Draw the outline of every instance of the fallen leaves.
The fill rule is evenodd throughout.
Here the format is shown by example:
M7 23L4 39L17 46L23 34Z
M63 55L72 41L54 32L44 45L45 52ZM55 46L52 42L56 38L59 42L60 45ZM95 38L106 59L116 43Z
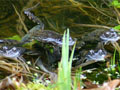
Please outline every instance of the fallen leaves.
M97 88L92 87L94 88L82 89L83 90L115 90L116 87L120 85L120 79L117 79L113 80L103 84L102 86L98 86ZM90 85L90 83L86 83L86 87L88 85ZM94 84L93 86L95 86Z

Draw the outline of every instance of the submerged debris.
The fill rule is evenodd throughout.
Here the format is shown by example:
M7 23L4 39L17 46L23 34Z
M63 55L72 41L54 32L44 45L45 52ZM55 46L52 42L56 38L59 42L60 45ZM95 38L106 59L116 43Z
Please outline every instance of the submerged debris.
M24 82L23 79L23 75L20 73L16 73L18 74L13 74L9 76L2 80L1 79L0 86L0 90L16 90L16 88L20 87L20 85Z

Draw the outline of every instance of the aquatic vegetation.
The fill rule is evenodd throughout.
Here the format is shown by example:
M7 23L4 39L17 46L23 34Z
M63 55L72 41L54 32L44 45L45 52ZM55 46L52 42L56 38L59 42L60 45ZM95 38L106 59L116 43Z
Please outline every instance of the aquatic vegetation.
M53 90L51 87L50 89L46 87L42 84L40 83L35 83L31 82L29 83L24 87L22 87L22 86L16 89L17 90L24 90L28 89L35 90Z
M6 38L7 39L15 40L20 41L21 39L22 38L18 35L14 35L14 36Z
M117 0L112 0L111 3L111 5L117 8L120 8L120 2Z
M69 30L67 30L67 35L65 31L63 38L62 51L62 56L60 64L59 62L59 66L58 70L59 68L58 75L58 89L61 90L65 89L70 90L71 90L71 81L72 83L71 79L71 75L72 61L75 47L74 45L70 58L69 57Z
M78 88L81 89L85 86L84 85L82 81L82 79L86 79L87 77L83 75L82 74L82 67L80 67L76 72L74 80L74 86L73 90L77 90Z

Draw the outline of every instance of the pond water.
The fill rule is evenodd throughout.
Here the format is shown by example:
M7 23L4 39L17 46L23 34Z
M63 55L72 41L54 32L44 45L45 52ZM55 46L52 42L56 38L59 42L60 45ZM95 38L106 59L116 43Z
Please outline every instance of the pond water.
M32 7L38 3L39 3L39 5L30 11L38 18L39 18L44 25L45 28L43 29L47 30L54 31L60 34L63 34L66 29L69 28L70 32L70 36L77 39L76 51L75 56L76 57L81 59L82 55L92 49L96 49L100 40L99 38L101 34L116 24L116 22L112 22L114 16L107 17L103 17L105 16L99 12L92 7L89 6L87 0L85 0L83 3L83 7L81 4L81 7L78 5L66 0L50 0L52 1L46 0L40 0L39 2L36 0L12 0L8 1L2 0L0 4L0 38L6 38L11 37L15 35L20 35L18 36L22 37L26 34L27 30L29 30L38 24L32 20L28 19L28 15L27 17L24 13L24 9L25 10ZM59 50L57 52L56 48L53 54L49 51L47 51L47 57L51 59L60 57L60 53L57 57L54 57L54 55L57 55ZM98 71L95 71L95 73L91 74L90 79L95 76L92 74L98 74L99 70L104 68L102 68L100 67ZM46 49L42 48L42 44L39 48L39 50L44 50ZM52 48L48 44L47 49L47 50ZM44 51L42 55L46 54L46 52ZM103 72L103 78L105 74L104 73L106 72ZM106 10L106 5L105 7L103 6ZM97 25L101 25L102 26L97 26ZM95 79L98 79L98 77L96 76L97 78ZM111 19L109 18L112 17ZM106 23L109 22L111 23ZM107 27L102 27L105 26ZM34 46L37 47L39 46ZM113 49L112 52L114 51ZM44 56L43 59L45 58Z

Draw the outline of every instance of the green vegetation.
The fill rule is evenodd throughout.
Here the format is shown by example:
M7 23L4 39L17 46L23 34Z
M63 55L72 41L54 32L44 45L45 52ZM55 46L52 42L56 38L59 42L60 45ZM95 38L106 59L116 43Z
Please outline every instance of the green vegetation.
M49 89L42 84L40 83L31 83L33 82L27 84L27 85L20 87L17 88L17 90L47 90Z
M67 35L65 31L63 38L62 53L61 63L59 63L58 74L58 84L59 90L65 90L63 89L70 90L71 90L71 69L73 56L74 52L75 46L73 47L73 51L72 51L70 59L69 58L69 30L67 30Z
M99 62L83 67L75 68L76 63L76 61L74 66L74 61L81 60L84 58L81 54L85 54L88 50L93 49L97 49L94 47L97 47L98 43L98 36L99 38L101 34L102 33L98 31L105 31L109 29L113 28L119 32L120 30L120 1L118 0L31 0L27 2L25 1L26 6L23 6L23 10L19 10L19 9L16 4L12 4L17 15L14 15L11 17L13 21L14 20L14 16L19 17L17 21L18 23L17 28L16 30L12 28L9 30L6 30L10 32L10 30L12 29L20 35L11 36L14 34L10 34L11 37L5 39L11 39L20 41L21 39L25 34L29 30L34 26L37 24L35 23L34 23L24 16L23 13L24 9L30 8L31 7L35 4L39 2L40 4L39 6L32 10L32 11L45 25L45 30L52 30L61 34L64 32L62 50L60 51L61 55L61 61L57 63L56 68L58 64L58 69L54 68L53 72L54 72L58 75L57 79L53 80L54 76L51 75L45 72L44 72L38 68L35 61L37 57L38 56L30 56L24 55L25 59L30 63L32 63L27 66L31 70L29 71L25 71L19 63L12 62L8 60L4 59L0 60L0 70L2 71L0 77L2 78L9 77L9 80L11 80L10 85L11 85L11 82L16 89L17 86L17 90L80 90L85 87L86 88L90 89L91 88L95 88L94 84L98 87L106 81L108 81L120 78L120 54L118 50L114 51L115 50L109 50L114 48L114 46L109 46L107 43L106 47L104 47L106 51L110 52L113 56L112 56L103 62ZM46 44L39 42L35 40L31 42L24 45L23 46L23 47L38 51L35 49L41 50L40 55L41 56L43 61L47 62L47 58L52 61L54 58L54 45ZM69 31L70 33L72 38L77 38L77 43L73 47L72 51L68 50L70 49L69 44ZM1 35L3 34L2 38L7 36L7 34L2 31L1 30ZM83 49L81 44L83 41L83 45L85 40L85 48L84 46ZM82 75L86 76L84 81L82 78ZM12 20L10 18L5 20L6 21ZM0 81L6 83L6 81L2 80ZM15 80L16 76L17 77L16 81L11 81L14 80ZM83 64L87 61L82 61ZM11 25L15 28L17 26ZM93 87L89 87L90 84ZM10 27L6 26L7 28L8 29ZM65 28L70 28L70 30ZM33 75L34 73L38 75ZM50 69L53 66L51 65ZM40 47L39 49L39 45L41 45ZM75 50L75 46L77 47ZM103 89L99 89L97 90L101 90ZM66 30L66 32L63 31ZM96 31L98 32L93 32ZM80 47L79 49L77 48ZM43 52L41 51L44 50ZM72 57L75 56L74 58ZM72 66L73 63L73 68ZM28 83L23 83L26 82Z
M18 35L15 35L6 39L10 39L20 41L21 39L22 38Z
M113 0L111 4L113 4L111 5L117 8L120 8L120 2L117 0Z

